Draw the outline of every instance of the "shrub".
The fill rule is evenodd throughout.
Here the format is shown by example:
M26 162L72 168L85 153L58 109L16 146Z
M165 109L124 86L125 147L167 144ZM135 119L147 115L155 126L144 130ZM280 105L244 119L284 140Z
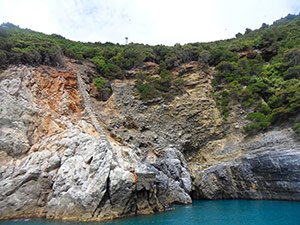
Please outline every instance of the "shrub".
M292 128L293 128L294 131L297 135L298 136L300 137L300 123L295 123Z
M245 33L245 35L251 33L253 31L249 28L246 28L245 31L244 35Z
M152 83L144 83L138 82L136 85L136 87L139 93L141 101L142 100L147 100L155 98L160 96L158 91L156 89Z
M200 52L198 56L198 62L208 64L210 60L211 56L211 53L209 51L205 50L204 50Z
M139 95L140 95L140 99L145 100L152 99L158 97L162 97L166 100L171 99L177 94L181 93L180 87L181 88L183 88L183 86L179 87L180 86L175 87L175 89L172 89L172 83L173 85L171 72L165 69L163 69L160 73L160 77L154 77L148 76L145 74L141 72L138 73L136 77L137 78L136 85L137 90ZM175 94L174 90L179 90ZM181 78L182 83L183 85L183 81ZM180 85L179 83L176 84Z
M112 90L110 84L102 77L96 77L93 81L93 83L96 88L98 92L96 96L97 99L103 101L105 101L109 99L109 98L112 94Z
M60 47L56 45L52 45L51 47L47 48L44 49L44 63L49 65L56 66L62 66L64 64L63 59L63 53Z
M104 72L106 63L104 58L100 56L96 56L92 58L91 61L92 63L96 65L97 70L101 72Z
M243 129L246 133L251 134L252 134L258 131L264 130L270 126L272 121L272 115L266 115L260 112L253 112L255 113L250 113L247 117L247 119L252 121L253 122L243 127Z
M126 45L122 54L119 54L120 60L119 59L120 63L119 66L120 66L124 69L130 69L136 67L138 67L142 65L144 60L146 56L146 53L142 47L138 45L130 44L128 45Z
M1 67L5 66L3 65L7 63L7 59L6 55L4 51L0 50L0 67Z
M95 64L98 71L99 72L105 77L111 79L123 79L124 75L124 73L121 69L121 68L114 64L109 62L106 62L104 58L100 56L96 56L90 60Z
M242 33L238 32L240 33L238 33L234 36L237 38L241 38L243 36Z
M299 79L300 81L300 65L296 65L298 66L291 67L286 71L284 73L284 78L287 79Z
M265 115L268 115L272 113L272 110L266 102L262 101L260 101L256 107L255 111L256 109L256 111Z
M284 61L288 66L292 66L299 65L300 63L300 49L294 48L290 50L284 55Z
M83 59L83 55L79 46L75 45L71 45L67 47L64 52L68 57L80 60Z
M226 120L229 114L229 103L230 101L229 96L229 92L227 90L217 93L215 93L215 96L214 96L216 100L218 105L220 106L220 110L224 119Z
M173 82L173 85L176 87L174 88L181 89L184 87L185 83L184 79L180 78L176 78Z
M95 87L99 90L103 88L106 84L107 82L104 78L100 77L96 77L98 78L95 78L93 84L94 82Z

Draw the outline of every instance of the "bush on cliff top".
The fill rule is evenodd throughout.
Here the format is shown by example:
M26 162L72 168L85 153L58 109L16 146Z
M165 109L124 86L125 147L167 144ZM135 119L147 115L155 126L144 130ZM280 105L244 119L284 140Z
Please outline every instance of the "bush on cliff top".
M246 111L250 112L247 118L251 123L244 127L244 131L251 134L262 130L266 130L270 126L291 120L300 113L300 35L300 17L296 16L291 19L284 20L277 22L270 26L264 27L254 31L250 31L243 35L237 35L239 37L226 43L222 41L221 45L234 46L233 51L237 57L231 56L226 51L215 51L215 56L213 63L216 67L217 73L213 82L216 91L216 95L222 96L223 90L228 90L230 97L240 102ZM227 111L223 109L225 115Z
M127 76L125 71L142 66L144 62L153 62L159 64L162 72L159 78L143 80L137 79L136 87L141 99L145 100L157 97L167 98L182 92L182 81L172 77L167 71L184 63L194 61L215 67L217 71L214 81L215 95L225 119L229 112L229 103L233 99L239 102L249 113L248 119L252 122L243 129L247 132L252 133L266 129L270 126L277 124L295 117L300 111L300 16L290 15L277 21L270 25L263 24L261 28L254 30L247 29L243 36L240 32L234 39L205 43L194 43L182 45L178 44L171 47L160 45L153 46L131 43L127 45L108 43L90 43L74 42L56 34L48 35L27 29L22 29L10 23L5 23L0 26L0 67L4 68L10 64L27 64L34 65L45 64L55 66L63 65L63 56L84 60L88 60L94 63L100 75L106 79L123 79ZM262 107L269 109L263 111Z

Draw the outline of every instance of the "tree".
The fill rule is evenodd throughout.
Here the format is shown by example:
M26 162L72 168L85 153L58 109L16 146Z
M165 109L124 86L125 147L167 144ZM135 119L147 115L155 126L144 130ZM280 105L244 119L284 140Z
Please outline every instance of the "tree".
M251 33L253 31L249 28L246 28L245 31L244 35L245 33L245 35Z
M0 50L0 67L2 67L7 63L7 59L6 55L4 51Z
M240 33L238 33L234 36L237 38L241 38L243 36L242 33L238 32Z

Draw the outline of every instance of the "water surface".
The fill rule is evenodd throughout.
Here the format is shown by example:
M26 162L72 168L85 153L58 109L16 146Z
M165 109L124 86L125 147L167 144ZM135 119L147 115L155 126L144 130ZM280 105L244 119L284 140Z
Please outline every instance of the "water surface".
M1 221L0 225L72 225L127 225L160 225L300 225L300 202L284 201L276 201L232 200L212 200L208 201L202 200L194 201L192 205L186 206L177 206L176 210L152 215L132 217L124 219L120 219L108 222L96 223L82 223L53 221L38 219L23 220Z

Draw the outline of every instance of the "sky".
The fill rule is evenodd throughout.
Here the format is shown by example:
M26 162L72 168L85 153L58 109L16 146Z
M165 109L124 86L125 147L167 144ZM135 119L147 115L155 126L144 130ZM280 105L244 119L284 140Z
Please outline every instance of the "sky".
M9 22L16 24L23 28L27 28L49 34L55 33L63 36L69 39L78 41L125 43L125 37L128 37L129 42L149 44L153 45L158 44L173 45L177 43L183 44L194 42L205 42L230 38L234 37L237 32L243 33L246 28L255 29L259 28L262 23L272 24L272 22L289 14L299 14L300 10L300 0L0 0L0 23Z

